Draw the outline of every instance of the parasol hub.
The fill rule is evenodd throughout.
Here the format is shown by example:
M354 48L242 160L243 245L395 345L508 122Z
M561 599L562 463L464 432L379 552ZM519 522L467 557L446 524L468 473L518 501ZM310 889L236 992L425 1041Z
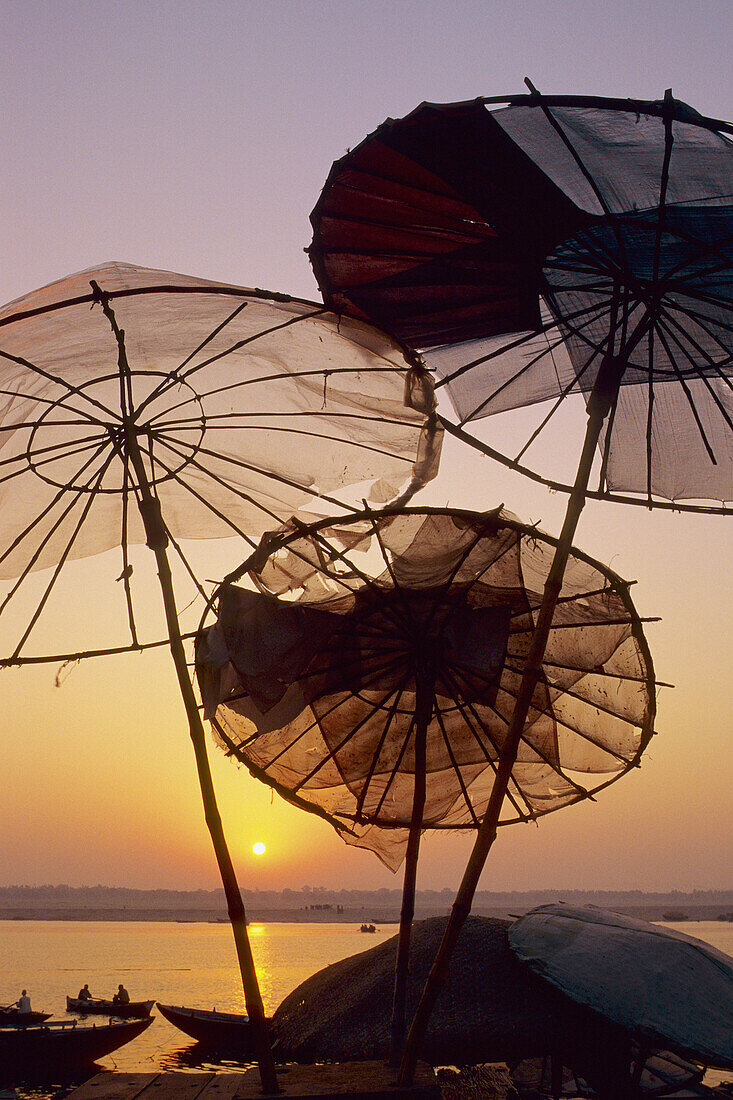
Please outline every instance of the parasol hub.
M443 655L443 647L442 638L437 628L425 631L418 628L415 632L413 640L413 655L414 669L416 680L426 683L434 683Z

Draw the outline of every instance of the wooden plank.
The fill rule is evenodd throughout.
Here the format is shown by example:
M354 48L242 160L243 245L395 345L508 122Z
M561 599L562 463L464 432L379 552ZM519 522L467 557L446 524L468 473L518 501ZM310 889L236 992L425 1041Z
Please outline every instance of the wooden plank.
M166 1072L160 1074L158 1078L147 1087L140 1100L195 1100L217 1075L213 1072L192 1073L182 1072Z
M413 1086L398 1088L394 1085L396 1071L383 1063L374 1061L311 1066L293 1065L277 1069L281 1100L354 1100L440 1100L440 1090L432 1068L423 1063L417 1065ZM235 1100L262 1100L263 1094L258 1069L253 1067L244 1073Z
M133 1100L160 1075L160 1071L141 1073L118 1073L111 1071L103 1071L88 1080L70 1094L67 1100L111 1100Z
M413 1086L398 1089L393 1083L397 1072L380 1062L359 1062L311 1066L290 1065L277 1069L281 1100L411 1100L439 1100L440 1092L433 1070L423 1063L418 1065ZM103 1071L69 1094L66 1100L265 1100L261 1084L258 1068L253 1067L243 1072L234 1071L190 1073L179 1072L123 1073Z
M238 1094L245 1074L241 1071L233 1072L217 1072L214 1077L197 1096L196 1100L233 1100Z

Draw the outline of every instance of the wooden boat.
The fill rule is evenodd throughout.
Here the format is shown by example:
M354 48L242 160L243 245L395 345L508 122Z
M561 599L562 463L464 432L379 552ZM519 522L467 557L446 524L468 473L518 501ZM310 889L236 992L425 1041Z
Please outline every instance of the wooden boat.
M37 1075L89 1065L136 1038L153 1022L152 1018L77 1027L77 1021L61 1021L15 1029L0 1031L0 1073L5 1080L25 1074Z
M50 1018L51 1013L39 1012L35 1011L20 1013L18 1009L13 1007L0 1009L0 1028L12 1027L14 1028L27 1026L42 1023Z
M73 1012L85 1015L95 1014L108 1015L123 1018L142 1018L149 1017L154 1004L154 1000L144 1001L133 1001L126 1004L103 999L79 1000L81 999L66 996L67 1012Z
M165 1005L158 1002L157 1006L162 1015L177 1028L200 1043L213 1048L235 1051L241 1056L254 1057L254 1045L252 1031L248 1016L241 1014L229 1013L178 1006Z

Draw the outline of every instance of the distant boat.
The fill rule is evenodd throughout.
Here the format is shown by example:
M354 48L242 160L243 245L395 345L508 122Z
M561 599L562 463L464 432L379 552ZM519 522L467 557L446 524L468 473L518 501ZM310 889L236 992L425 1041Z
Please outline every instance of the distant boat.
M127 1003L117 1003L112 1000L96 999L82 1000L66 996L67 1012L76 1012L84 1015L95 1014L108 1015L123 1018L142 1018L149 1017L154 1004L154 1000L144 1001L135 1001Z
M77 1027L77 1021L61 1021L15 1029L0 1031L0 1073L5 1079L22 1074L40 1075L89 1065L134 1039L154 1022L149 1019Z
M27 1026L41 1023L49 1019L52 1014L48 1013L34 1011L21 1013L17 1007L0 1008L0 1028L12 1027L14 1028Z
M247 1015L199 1009L182 1006L165 1005L158 1002L157 1006L162 1015L171 1023L190 1037L207 1046L219 1049L236 1050L239 1055L247 1057L254 1056L254 1040L252 1028Z
M369 933L371 934L376 933L376 926L373 924L369 924L363 923L360 928L360 933Z

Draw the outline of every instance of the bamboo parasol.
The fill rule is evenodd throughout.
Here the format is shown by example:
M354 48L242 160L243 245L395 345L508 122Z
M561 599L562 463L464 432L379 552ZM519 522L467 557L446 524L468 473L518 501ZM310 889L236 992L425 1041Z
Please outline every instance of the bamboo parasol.
M242 538L251 546L264 530L315 498L338 503L332 494L347 484L380 481L377 494L390 496L401 482L408 495L435 472L440 436L434 422L431 380L419 366L411 367L396 344L367 325L340 322L320 305L115 262L74 275L7 305L0 314L0 573L11 581L0 604L7 639L4 666L124 652L164 643L170 647L189 724L206 816L226 894L249 1015L256 1030L263 1087L274 1092L277 1086L242 902L216 804L200 714L189 674L170 559L172 553L202 601L208 596L180 540L234 537L239 561ZM54 599L65 609L64 624L89 629L101 606L77 589L63 594L74 562L115 547L121 551L111 575L113 598L123 608L125 634L113 645L28 653L41 621ZM139 632L139 606L131 547L144 541L154 554L165 623L148 641ZM34 574L46 569L39 591Z

